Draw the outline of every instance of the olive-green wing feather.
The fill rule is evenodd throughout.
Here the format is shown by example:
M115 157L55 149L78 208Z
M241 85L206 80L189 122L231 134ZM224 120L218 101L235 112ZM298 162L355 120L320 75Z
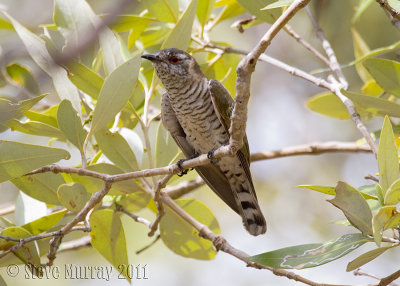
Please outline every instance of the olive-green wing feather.
M209 82L209 86L210 92L212 99L213 104L216 111L219 119L224 127L228 135L229 133L229 128L232 120L230 120L234 104L234 101L224 86L217 80L211 79ZM243 139L243 146L237 153L238 158L239 158L246 173L246 175L254 190L253 184L249 167L250 165L250 152L246 134Z
M198 173L211 189L229 206L236 212L239 213L239 211L235 199L232 194L231 188L227 179L218 167L212 164L206 164L208 165L199 166L195 168ZM189 158L195 154L195 150L186 139L186 135L177 118L175 113L170 104L167 94L165 92L162 98L161 112L163 125L169 132L186 157Z

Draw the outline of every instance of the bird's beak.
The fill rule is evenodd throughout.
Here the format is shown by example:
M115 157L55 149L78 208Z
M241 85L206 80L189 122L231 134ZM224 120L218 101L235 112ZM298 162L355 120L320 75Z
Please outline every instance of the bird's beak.
M161 59L157 56L153 54L145 54L140 57L148 60L149 60L153 62L154 61L160 61Z

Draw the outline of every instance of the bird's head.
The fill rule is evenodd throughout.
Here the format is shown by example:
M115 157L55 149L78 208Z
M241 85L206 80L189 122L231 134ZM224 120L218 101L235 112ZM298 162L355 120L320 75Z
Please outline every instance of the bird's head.
M146 59L151 61L155 69L158 76L166 88L175 81L183 82L187 82L189 80L204 76L198 64L194 58L190 55L184 51L173 48L156 51L154 54L148 54L142 55L142 58Z

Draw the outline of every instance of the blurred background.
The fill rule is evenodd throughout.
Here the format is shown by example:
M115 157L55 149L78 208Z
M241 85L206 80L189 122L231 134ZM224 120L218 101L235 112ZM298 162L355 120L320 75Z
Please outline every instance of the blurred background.
M326 201L330 196L295 187L302 184L335 186L339 179L357 187L369 183L363 176L377 173L376 162L372 154L337 154L302 156L255 162L251 167L260 204L268 223L267 235L252 237L243 228L240 218L205 186L188 196L198 198L212 210L218 219L224 237L234 246L250 254L256 254L298 244L323 242L340 236L353 230L330 222L342 218L341 212ZM260 152L300 144L329 141L355 141L361 137L352 121L332 119L315 113L307 109L305 103L312 95L324 91L312 84L265 63L259 62L252 79L252 94L249 105L247 132L251 152ZM184 258L173 253L160 241L137 256L135 252L150 243L152 239L148 238L146 227L122 216L127 240L130 264L145 266L148 279L133 280L132 285L291 285L299 284L286 278L275 276L269 272L246 267L242 262L224 253L219 253L211 262ZM351 19L358 1L354 0L319 1L313 1L318 8L319 21L334 49L341 65L354 60L351 30ZM377 3L373 3L354 26L372 49L387 45L399 40L399 31L394 29L387 17ZM374 247L370 244L366 244L350 254L334 262L318 267L295 272L316 282L338 284L365 284L374 282L371 278L355 276L345 271L347 263L362 253ZM52 24L53 0L0 0L1 8L28 27L36 31L39 24ZM310 71L323 67L322 63L281 30L266 53L305 71ZM230 25L239 18L225 20L211 32L211 39L228 43L239 49L250 50L268 29L268 24L255 26L240 33ZM97 279L40 279L25 279L22 274L14 278L7 275L5 268L0 268L0 273L9 285L92 285L127 285L126 280L119 280L115 268L111 282ZM39 69L32 63L21 41L14 34L0 30L1 66L6 65L16 60L32 67L33 73ZM59 254L55 262L62 270L66 264L98 266L110 264L96 251L89 247L76 251ZM397 252L387 252L361 269L382 278L399 269L395 262L400 258ZM305 12L301 10L290 23L301 36L321 51L320 43L316 38L310 22ZM26 141L46 145L47 139L9 131L0 134L0 140ZM2 183L0 187L0 205L15 201L18 191L11 183ZM358 91L362 84L354 67L343 69L350 84L350 90ZM87 0L96 13L108 12L113 1L99 0ZM382 123L380 118L365 122L371 132L378 129ZM52 88L47 79L42 77L41 86L43 93ZM155 217L148 210L138 214L150 219ZM51 146L69 148L61 143L56 142ZM79 162L79 153L72 153L73 157ZM2 93L12 93L12 90L3 89ZM136 1L131 8L135 12ZM183 0L180 7L186 7ZM13 221L13 215L6 216Z

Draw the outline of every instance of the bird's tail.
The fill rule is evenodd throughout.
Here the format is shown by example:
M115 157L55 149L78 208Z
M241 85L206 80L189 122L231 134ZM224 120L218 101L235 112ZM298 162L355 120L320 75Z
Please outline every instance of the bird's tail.
M240 214L242 218L243 224L247 231L252 235L256 236L265 233L267 228L265 219L258 204L257 199L254 194L254 190L244 188L248 186L241 185L241 189L236 193L237 197L237 202L239 210L239 214Z
M265 219L260 209L254 188L250 172L248 168L248 165L244 166L245 162L241 162L234 157L229 159L223 158L219 164L220 168L227 178L229 182L232 194L236 202L236 210L242 218L243 224L247 231L252 235L256 236L265 233L267 228Z

